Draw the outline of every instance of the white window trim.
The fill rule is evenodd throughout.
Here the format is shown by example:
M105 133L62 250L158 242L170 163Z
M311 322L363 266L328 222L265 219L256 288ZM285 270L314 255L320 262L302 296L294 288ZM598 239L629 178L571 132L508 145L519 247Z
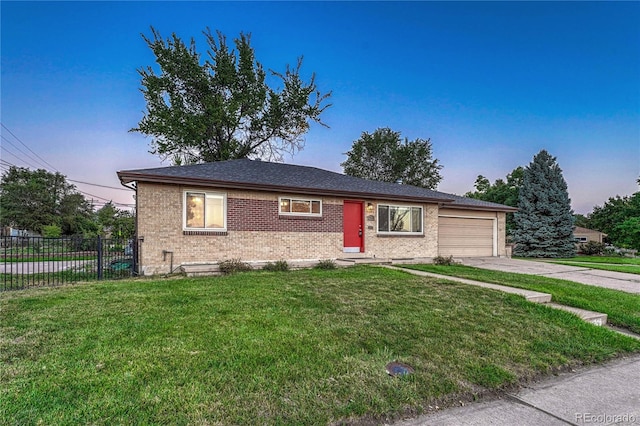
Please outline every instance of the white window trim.
M183 191L182 215L183 231L198 231L221 232L227 232L227 194L223 192L200 190L202 189L187 189ZM211 195L222 196L223 200L223 221L224 225L223 228L206 228L208 227L201 228L191 227L187 227L187 193L194 193L205 194L205 200L207 195Z
M322 217L323 211L323 203L321 199L316 199L299 197L291 196L282 196L278 198L278 204L277 206L279 215L284 216L293 216L316 217ZM319 202L320 208L320 213L310 213L288 212L281 212L281 204L283 199L288 199L291 203L294 199L295 201L314 202Z
M424 235L424 206L408 205L390 204L382 203L378 203L375 207L376 219L376 233L379 235L392 235L396 236L411 235ZM379 206L393 207L404 208L419 208L421 212L421 230L417 232L390 231L379 231Z

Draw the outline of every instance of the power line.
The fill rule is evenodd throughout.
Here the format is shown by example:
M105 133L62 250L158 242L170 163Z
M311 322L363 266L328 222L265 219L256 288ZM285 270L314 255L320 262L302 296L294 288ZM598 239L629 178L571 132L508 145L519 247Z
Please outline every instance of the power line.
M57 169L41 157L30 148L8 128L3 124L5 123L0 123L1 126L19 142L38 158L45 164L46 164L52 169L59 172Z
M30 148L6 126L2 123L0 123L5 130L39 159L41 160L40 164L43 165L45 164L60 174L60 171L54 167ZM70 182L80 183L86 185L96 186L101 188L114 189L120 191L131 191L131 189L123 188L118 188L114 186L102 185L97 183L85 182L64 177ZM38 162L38 161L15 145L8 139L4 135L0 135L7 142L16 149L33 161ZM39 168L31 163L19 157L5 147L2 148L18 160L19 160L36 169ZM15 167L15 164L7 163Z
M29 162L21 158L10 150L3 146L2 149L4 151L12 156L18 160L22 162L35 169L37 169L40 167L35 166Z
M115 205L131 206L134 204L128 204L115 202L112 200L102 197L92 194L79 190L77 191L81 193L82 194L100 200L105 203L111 203Z
M0 135L0 137L8 143L14 148L31 160L37 163L39 161L38 160L34 158L27 153L26 153L8 139L3 135ZM45 170L48 167L44 166ZM40 163L42 165L43 165L41 161ZM3 148L6 150L6 147Z
M131 191L131 189L114 187L105 185L97 184L86 182L71 179L67 179L68 181L77 183L89 185L106 188L110 189L127 191Z

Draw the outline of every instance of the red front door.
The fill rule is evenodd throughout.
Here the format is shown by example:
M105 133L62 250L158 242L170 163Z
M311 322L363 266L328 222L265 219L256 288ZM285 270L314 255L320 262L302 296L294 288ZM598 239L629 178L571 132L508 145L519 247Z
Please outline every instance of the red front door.
M364 252L364 240L363 217L364 219L363 203L356 201L344 201L343 214L344 252Z

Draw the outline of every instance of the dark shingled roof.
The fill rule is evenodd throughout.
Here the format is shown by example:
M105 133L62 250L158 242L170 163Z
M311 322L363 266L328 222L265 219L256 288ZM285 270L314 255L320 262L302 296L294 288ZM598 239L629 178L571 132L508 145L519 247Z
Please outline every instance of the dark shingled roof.
M134 182L153 182L188 185L211 186L240 189L295 192L306 194L364 198L378 198L397 201L432 202L442 203L447 206L469 209L511 211L516 210L511 207L458 196L409 185L368 180L312 167L244 159L191 165L121 171L117 173L123 184Z

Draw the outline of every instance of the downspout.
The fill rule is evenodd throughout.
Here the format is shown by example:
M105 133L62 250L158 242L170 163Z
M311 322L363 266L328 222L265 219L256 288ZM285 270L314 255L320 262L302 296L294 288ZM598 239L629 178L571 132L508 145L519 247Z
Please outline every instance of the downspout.
M174 252L170 250L164 250L162 251L163 257L163 262L166 262L166 256L170 254L170 271L166 274L163 276L166 278L180 268L181 268L181 265L176 266L174 270L173 263Z
M134 253L134 264L135 266L133 272L135 275L139 275L140 265L139 259L141 259L140 253L142 249L140 242L143 242L143 237L141 240L139 236L138 215L138 202L137 183L134 183L130 186L124 183L120 180L121 185L126 188L134 191L135 207L135 222L134 245L135 249L133 255Z

